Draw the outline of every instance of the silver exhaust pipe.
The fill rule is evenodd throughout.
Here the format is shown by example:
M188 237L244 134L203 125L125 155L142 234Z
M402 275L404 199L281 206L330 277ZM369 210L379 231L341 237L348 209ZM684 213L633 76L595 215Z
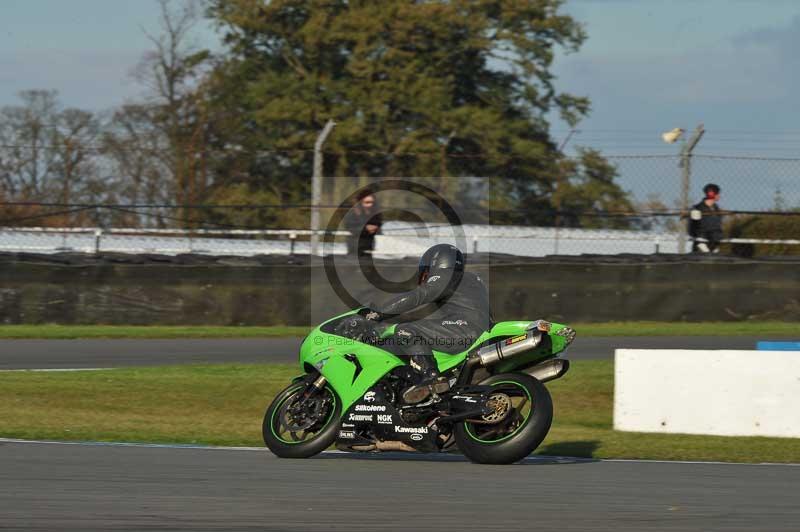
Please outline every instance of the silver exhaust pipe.
M543 362L531 367L521 370L525 373L535 378L543 383L557 379L563 376L569 370L569 360L565 359L552 359Z
M531 329L526 332L526 334L506 339L484 347L478 350L476 354L481 365L488 366L521 353L534 349L542 342L542 331L535 329Z

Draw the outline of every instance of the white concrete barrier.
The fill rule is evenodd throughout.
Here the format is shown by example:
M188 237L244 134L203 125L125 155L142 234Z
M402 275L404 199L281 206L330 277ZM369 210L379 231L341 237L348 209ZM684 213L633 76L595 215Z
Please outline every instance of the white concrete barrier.
M614 429L626 431L742 436L800 437L800 352L792 351L676 350L653 350L617 349L615 356Z

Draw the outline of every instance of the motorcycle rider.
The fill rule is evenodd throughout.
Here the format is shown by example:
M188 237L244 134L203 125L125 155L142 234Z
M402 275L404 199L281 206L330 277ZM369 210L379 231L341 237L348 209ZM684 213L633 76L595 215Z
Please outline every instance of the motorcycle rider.
M378 321L400 316L401 320L396 327L392 340L397 347L398 353L409 357L411 368L416 372L417 380L416 384L405 390L403 396L406 403L413 404L426 399L432 392L441 393L449 389L449 383L439 374L432 350L454 354L464 351L485 331L492 327L492 319L487 288L479 276L464 270L465 258L461 251L453 245L439 244L428 249L420 258L418 270L418 286L413 291L399 295L371 309L365 318ZM427 318L403 323L401 316L431 304L431 313Z

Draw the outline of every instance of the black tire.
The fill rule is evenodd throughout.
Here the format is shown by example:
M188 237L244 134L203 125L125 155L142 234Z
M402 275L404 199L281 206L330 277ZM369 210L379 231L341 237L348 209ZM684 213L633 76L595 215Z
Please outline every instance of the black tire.
M281 438L281 435L276 433L276 428L281 428L280 421L281 409L307 388L307 382L297 382L287 387L275 398L266 411L262 425L262 436L268 449L280 458L308 458L321 452L333 444L338 435L341 413L341 402L334 391L328 385L315 396L319 399L324 397L327 402L325 410L312 427L315 431L308 438L297 441L292 441Z
M539 446L546 436L550 428L553 414L552 400L548 391L542 383L533 377L522 373L508 373L492 376L479 384L490 385L505 393L519 393L519 406L524 410L525 391L530 402L530 412L521 420L516 406L506 420L494 426L462 422L455 426L454 432L458 448L473 462L485 464L510 464L525 458ZM482 439L478 431L490 431L506 425L508 433Z

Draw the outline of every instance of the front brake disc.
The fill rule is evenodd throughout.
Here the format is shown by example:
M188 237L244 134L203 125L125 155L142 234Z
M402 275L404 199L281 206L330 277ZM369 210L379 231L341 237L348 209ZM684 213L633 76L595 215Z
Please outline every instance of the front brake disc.
M281 410L280 414L285 423L285 427L288 431L297 432L309 429L318 423L326 402L321 398L316 397L307 399L299 403L294 401L285 405Z

